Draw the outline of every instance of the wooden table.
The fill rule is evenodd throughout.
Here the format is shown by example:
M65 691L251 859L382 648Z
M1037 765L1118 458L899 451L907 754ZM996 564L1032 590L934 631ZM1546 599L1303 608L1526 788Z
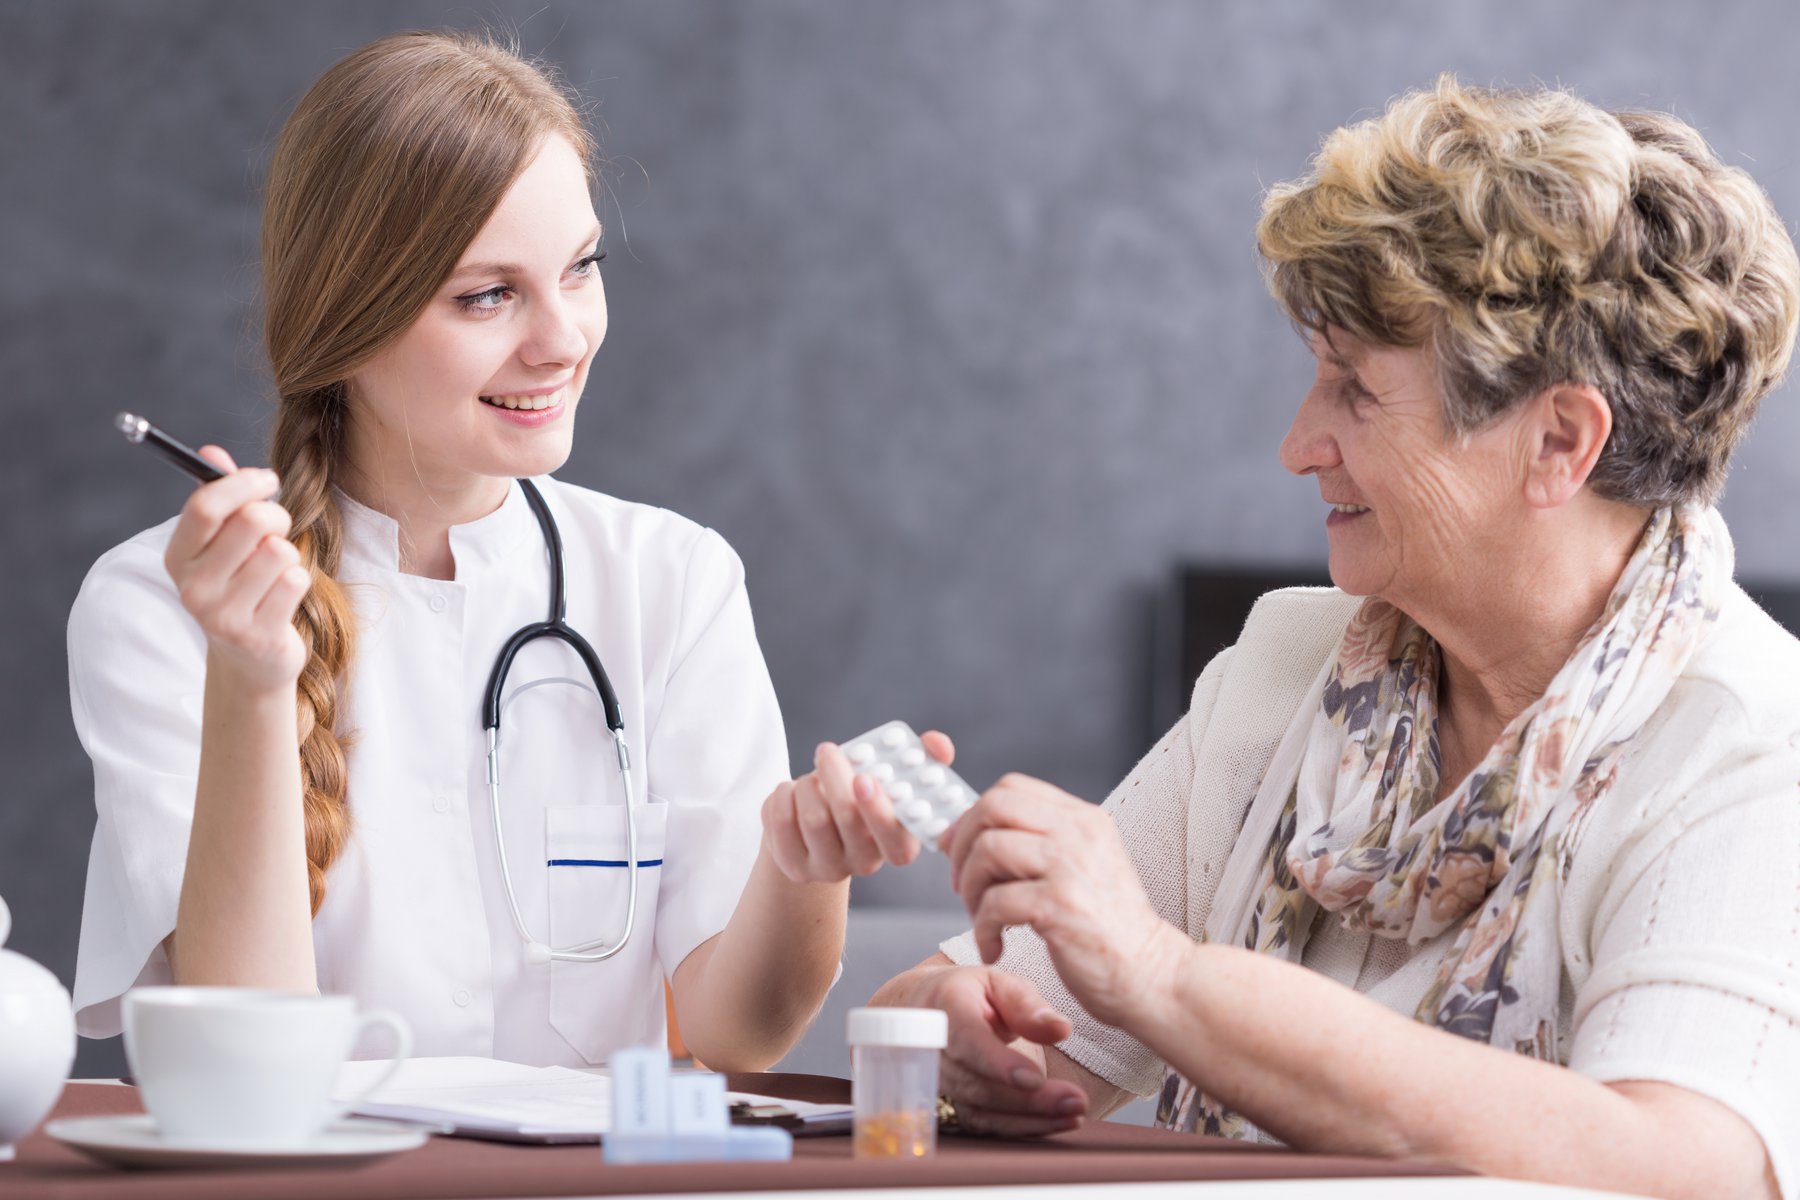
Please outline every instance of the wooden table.
M1452 1175L1450 1168L1349 1157L1317 1155L1095 1121L1083 1129L1038 1142L943 1137L935 1161L894 1163L854 1160L848 1136L797 1138L792 1162L622 1166L605 1164L597 1146L522 1146L454 1138L434 1138L420 1149L362 1167L323 1166L305 1169L128 1171L94 1162L38 1132L21 1142L14 1163L0 1165L0 1200L224 1200L286 1200L301 1197L490 1200L494 1198L1052 1184L1116 1184L1161 1181L1300 1179ZM847 1082L802 1075L750 1074L730 1076L730 1089L818 1102L847 1102ZM82 1082L67 1087L51 1118L142 1112L135 1088Z

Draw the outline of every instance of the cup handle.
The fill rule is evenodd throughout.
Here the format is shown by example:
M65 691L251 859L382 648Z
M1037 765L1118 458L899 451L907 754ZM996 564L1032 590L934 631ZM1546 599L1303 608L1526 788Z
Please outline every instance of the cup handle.
M369 1027L384 1026L393 1034L395 1046L388 1068L356 1095L330 1108L324 1123L328 1125L343 1120L356 1108L387 1083L411 1055L412 1039L409 1025L401 1016L390 1010L375 1010L360 1015L357 1020L356 1033L351 1042L352 1046Z

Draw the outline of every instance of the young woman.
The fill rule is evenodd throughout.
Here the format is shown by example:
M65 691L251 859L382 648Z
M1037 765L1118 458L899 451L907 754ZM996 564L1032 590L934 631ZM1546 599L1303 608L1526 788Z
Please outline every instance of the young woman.
M814 773L789 783L779 711L755 637L740 562L718 534L670 513L557 482L591 364L608 326L588 137L567 95L538 68L475 36L417 32L382 39L338 62L304 97L280 135L268 180L263 237L267 344L279 397L270 470L237 468L215 447L205 451L227 476L196 489L179 516L116 547L90 572L69 626L73 715L95 768L97 812L75 991L83 1034L117 1034L121 993L141 983L237 984L348 993L409 1018L419 1054L484 1054L528 1063L600 1064L617 1047L663 1039L665 977L689 1048L718 1069L754 1069L776 1061L799 1036L833 978L842 943L848 877L918 849L829 746ZM508 639L562 610L598 663L558 630L516 647Z

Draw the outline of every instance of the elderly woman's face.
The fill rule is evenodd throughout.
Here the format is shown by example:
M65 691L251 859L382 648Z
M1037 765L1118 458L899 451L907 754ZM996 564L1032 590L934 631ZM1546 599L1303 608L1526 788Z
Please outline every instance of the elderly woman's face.
M1471 435L1456 435L1446 423L1435 365L1429 350L1367 345L1335 329L1329 338L1314 335L1317 374L1281 447L1282 464L1293 473L1318 477L1322 500L1333 507L1326 517L1332 581L1344 591L1359 595L1378 595L1415 615L1445 593L1479 581L1485 547L1504 532L1519 507L1519 443L1511 420L1503 419Z

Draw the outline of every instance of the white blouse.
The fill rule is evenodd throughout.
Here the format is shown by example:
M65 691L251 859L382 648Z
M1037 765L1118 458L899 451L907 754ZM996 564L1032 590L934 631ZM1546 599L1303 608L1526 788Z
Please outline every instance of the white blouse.
M1739 1113L1764 1139L1785 1197L1800 1193L1800 789L1800 645L1734 585L1711 635L1622 761L1611 795L1592 814L1559 895L1563 988L1558 1050L1567 1066L1597 1081L1658 1080L1711 1097ZM1293 589L1259 600L1237 644L1212 660L1196 685L1190 710L1133 769L1105 803L1159 915L1199 939L1240 827L1278 743L1337 643L1358 601L1329 589ZM1417 946L1349 931L1324 913L1303 951L1303 964L1411 1018L1458 931ZM1157 1089L1165 1064L1137 1040L1092 1018L1068 996L1038 935L1023 927L1007 930L1001 967L1031 979L1050 1003L1071 1017L1075 1032L1059 1048L1113 1085L1143 1096ZM961 964L980 961L971 934L943 943L944 953Z
M728 921L760 847L760 802L787 773L785 738L773 689L756 640L740 560L717 534L675 514L544 479L537 481L560 528L567 564L568 623L597 650L621 704L639 804L637 925L625 950L607 962L528 964L501 887L487 791L481 700L498 649L519 626L547 619L549 583L546 542L517 484L493 514L450 531L456 578L441 581L401 573L397 523L339 494L346 539L339 573L357 613L359 635L344 701L351 839L328 873L326 898L313 923L319 987L407 1017L420 1055L482 1055L535 1065L602 1064L614 1048L665 1039L662 980ZM80 1032L100 1038L120 1032L120 995L131 986L170 980L162 940L174 929L197 781L206 645L161 562L172 519L109 551L89 573L70 616L69 649L73 719L94 765L98 819L89 866L74 994ZM517 900L531 934L557 947L619 936L626 900L624 796L613 743L585 667L564 643L540 638L519 652L503 695L500 751L503 836Z

